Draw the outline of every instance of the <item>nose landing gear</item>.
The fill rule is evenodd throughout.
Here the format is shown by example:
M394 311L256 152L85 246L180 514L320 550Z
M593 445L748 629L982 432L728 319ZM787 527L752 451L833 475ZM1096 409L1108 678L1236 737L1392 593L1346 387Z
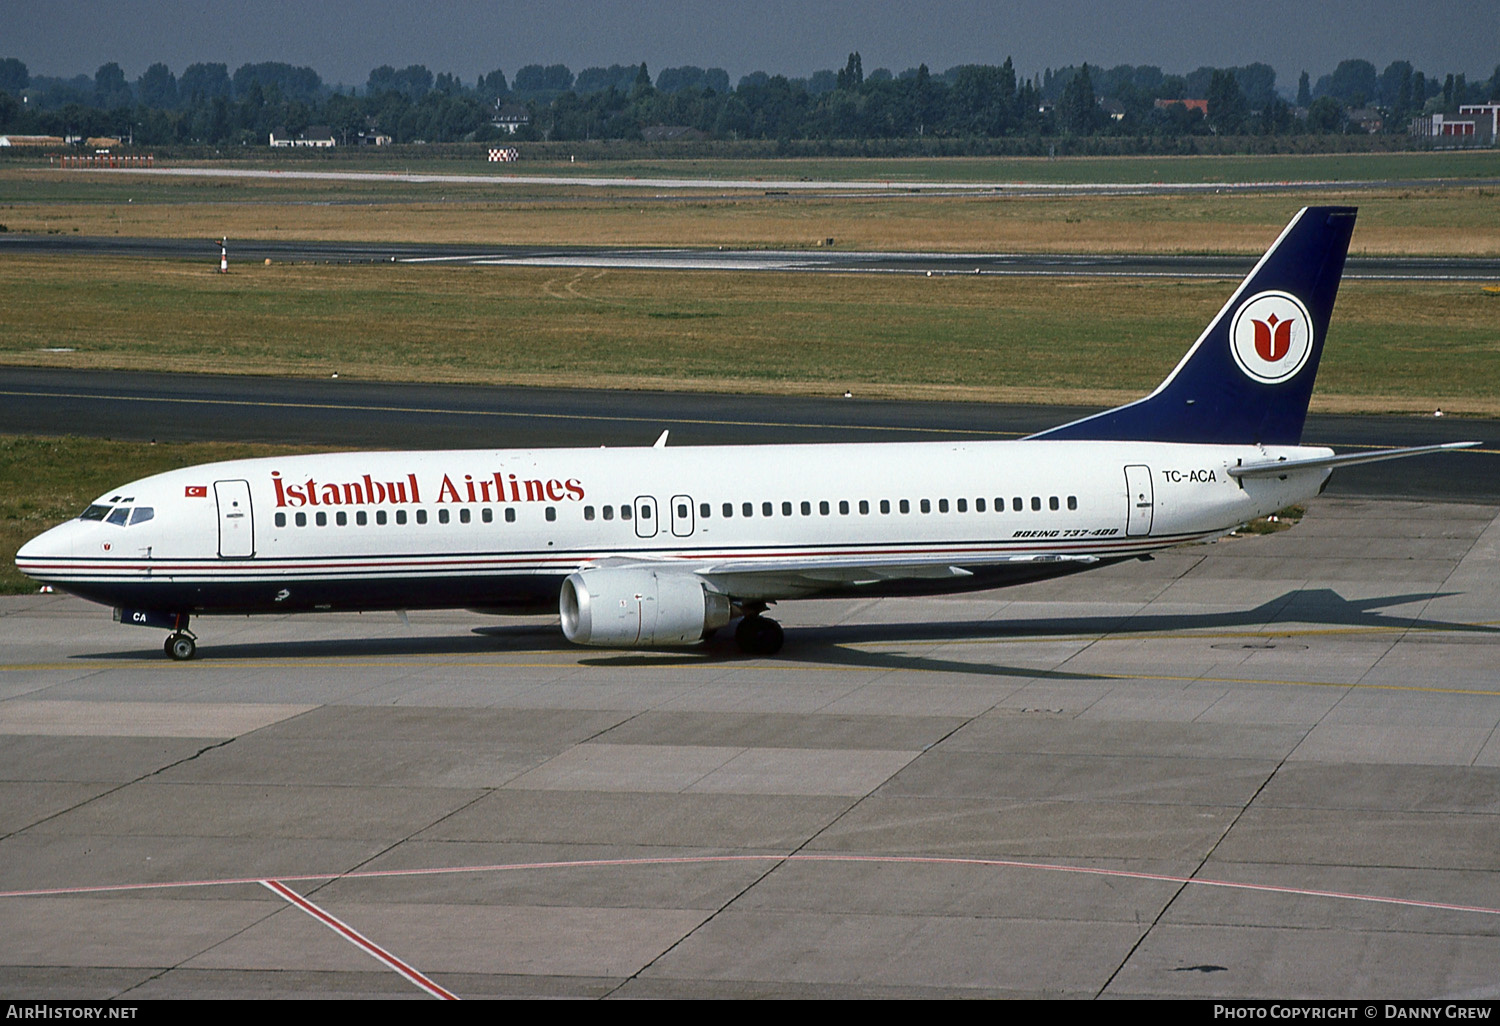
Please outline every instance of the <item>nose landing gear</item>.
M170 658L176 661L185 661L193 658L196 651L196 638L192 633L185 630L180 630L168 636L164 643L164 652Z
M127 625L166 629L172 632L165 640L163 647L166 656L177 661L192 660L196 651L196 636L188 629L189 617L188 612L165 612L158 610L148 610L124 608L115 608L114 621Z

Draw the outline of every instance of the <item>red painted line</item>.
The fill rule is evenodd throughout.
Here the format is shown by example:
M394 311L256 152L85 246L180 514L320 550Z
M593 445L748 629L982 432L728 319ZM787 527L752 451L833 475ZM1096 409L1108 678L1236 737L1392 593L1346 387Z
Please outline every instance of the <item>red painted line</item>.
M277 880L263 879L260 883L332 930L357 947L383 963L420 988L436 997L446 1000L458 1000L457 996L448 991L414 968L398 958L335 917Z
M317 881L341 879L370 879L562 869L747 862L842 862L948 865L1031 870L1210 887L1438 910L1500 916L1500 907L1458 904L1387 896L1130 871L1002 859L945 857L817 854L756 854L748 855L688 856L557 861L390 870L371 870L343 873L281 874L276 881ZM265 878L227 878L210 880L85 886L0 892L0 898L36 897L253 884L271 886Z

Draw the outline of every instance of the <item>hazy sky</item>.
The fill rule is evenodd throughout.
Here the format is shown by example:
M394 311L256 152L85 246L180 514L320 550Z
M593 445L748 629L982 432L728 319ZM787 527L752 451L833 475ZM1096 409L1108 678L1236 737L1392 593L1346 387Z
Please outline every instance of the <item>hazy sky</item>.
M327 83L363 86L373 66L424 64L434 73L452 71L467 83L498 66L510 79L521 65L563 63L576 72L588 66L646 61L651 72L683 64L727 68L732 81L755 69L801 77L821 68L841 68L849 51L859 50L866 73L880 66L896 72L926 62L935 72L960 63L1000 63L1009 54L1023 75L1069 64L1156 64L1169 73L1262 61L1273 66L1284 89L1305 69L1316 79L1350 56L1371 60L1379 70L1394 59L1408 59L1428 74L1454 72L1487 79L1500 61L1500 0L1009 0L827 0L820 4L774 0L651 2L626 0L233 0L0 0L0 56L20 57L35 75L92 74L100 64L116 60L133 82L152 62L163 61L178 75L188 63L278 61L313 67Z

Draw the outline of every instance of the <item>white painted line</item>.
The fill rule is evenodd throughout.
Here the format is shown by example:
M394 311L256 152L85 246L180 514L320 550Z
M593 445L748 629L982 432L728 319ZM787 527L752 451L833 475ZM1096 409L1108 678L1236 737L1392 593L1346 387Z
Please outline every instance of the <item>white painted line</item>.
M0 891L0 898L71 895L249 884L257 882L332 923L339 923L326 913L312 912L313 906L282 885L280 880L389 879L393 878L564 869L759 862L812 863L847 862L885 864L921 864L1029 870L1199 886L1475 914L1500 916L1500 907L1451 903L1378 895L1110 869L1006 859L947 857L813 854L803 853L660 857L572 860L312 874L281 874L277 881L243 878ZM342 931L358 936L351 928L338 924Z
M332 930L355 946L378 960L421 989L438 998L446 1000L458 1000L457 996L448 991L414 968L379 946L343 922L276 880L265 879L258 881L263 885Z

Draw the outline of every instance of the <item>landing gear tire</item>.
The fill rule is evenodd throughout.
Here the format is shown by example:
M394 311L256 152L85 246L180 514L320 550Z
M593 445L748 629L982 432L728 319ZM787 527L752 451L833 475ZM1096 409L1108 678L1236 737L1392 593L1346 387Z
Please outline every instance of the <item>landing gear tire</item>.
M167 656L176 661L185 661L193 658L196 651L196 643L194 638L187 634L181 633L169 635L164 644L164 650Z
M743 618L735 631L735 640L741 651L749 655L773 655L781 650L784 640L784 633L781 627L776 621L757 615L748 615Z

